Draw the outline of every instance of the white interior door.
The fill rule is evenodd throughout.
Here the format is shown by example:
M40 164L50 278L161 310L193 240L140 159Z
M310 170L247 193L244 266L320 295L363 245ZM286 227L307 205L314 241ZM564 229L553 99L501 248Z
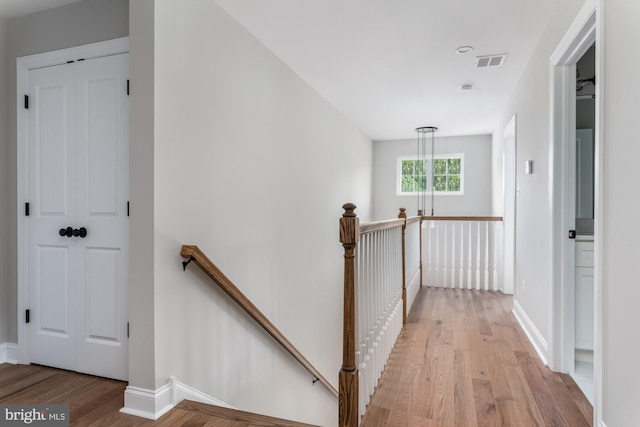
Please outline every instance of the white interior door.
M31 362L113 378L128 379L127 315L128 239L127 205L129 182L128 100L126 90L128 67L128 54L121 54L29 71L29 182L28 189L31 211L29 218L29 280L30 318L29 337ZM68 226L72 230L71 237L64 233Z

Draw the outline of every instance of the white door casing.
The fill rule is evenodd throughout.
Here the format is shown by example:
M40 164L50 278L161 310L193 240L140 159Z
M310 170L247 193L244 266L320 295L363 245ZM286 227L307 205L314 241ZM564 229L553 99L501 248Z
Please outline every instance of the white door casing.
M507 294L514 294L515 288L515 254L516 248L515 241L516 235L515 231L516 225L516 193L517 185L516 162L516 116L514 115L504 130L504 165L503 169L504 173L503 181L504 209L504 240L503 251L504 273L503 292Z
M23 82L29 96L29 109L22 113L24 128L19 168L23 177L18 196L30 203L30 215L22 219L19 234L29 242L20 249L19 306L30 309L30 323L19 327L19 350L21 363L33 362L118 379L128 379L127 305L128 287L128 230L127 207L129 187L129 144L127 84L128 54L124 53L25 71ZM58 231L67 227L87 229L86 238L61 236ZM121 39L115 43L116 50L123 51Z

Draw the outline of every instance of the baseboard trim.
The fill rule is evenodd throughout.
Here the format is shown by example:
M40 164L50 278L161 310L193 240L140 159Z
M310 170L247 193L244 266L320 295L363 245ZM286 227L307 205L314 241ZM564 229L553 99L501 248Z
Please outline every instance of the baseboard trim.
M548 365L548 344L547 342L523 309L519 304L517 300L513 300L513 311L514 315L530 341L544 365Z
M156 420L173 408L174 406L171 399L172 395L171 384L169 383L155 391L131 386L126 387L124 395L124 407L119 411L127 414L149 419Z
M131 386L127 386L124 396L124 406L120 412L152 420L157 420L172 409L176 405L183 400L187 399L207 404L214 405L231 409L237 409L225 403L176 380L172 376L168 383L155 391Z
M231 409L237 409L213 397L199 391L187 385L175 380L172 376L170 380L173 384L173 404L175 405L184 400L190 400Z
M17 344L11 343L2 343L0 346L0 364L3 363L18 364L18 348Z

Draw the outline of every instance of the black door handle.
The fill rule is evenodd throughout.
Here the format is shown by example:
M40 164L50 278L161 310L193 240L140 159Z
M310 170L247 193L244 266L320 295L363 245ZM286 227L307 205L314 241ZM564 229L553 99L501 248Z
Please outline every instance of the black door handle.
M79 229L73 229L72 227L68 227L66 228L61 228L59 231L59 235L62 237L76 237L85 238L87 235L87 230L84 226Z

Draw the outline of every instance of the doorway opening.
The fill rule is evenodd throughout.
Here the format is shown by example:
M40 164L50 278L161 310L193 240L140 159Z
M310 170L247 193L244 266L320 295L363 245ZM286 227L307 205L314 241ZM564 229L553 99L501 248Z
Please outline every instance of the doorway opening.
M550 184L551 196L551 218L552 304L551 317L552 333L550 366L553 370L568 373L575 377L576 367L589 369L592 378L599 378L602 370L599 352L600 332L598 328L600 313L597 295L600 284L596 273L601 262L597 247L601 228L599 216L602 177L598 166L601 162L600 111L601 89L595 80L591 83L584 64L579 65L579 61L592 49L596 41L596 2L590 0L585 3L551 57L551 135L550 142L551 164ZM584 92L588 85L593 89L593 108L595 114L590 131L578 131L577 113L580 108L577 96ZM594 406L594 414L597 420L601 392L598 388L598 381L591 381L595 386L585 387L585 393ZM595 59L594 73L601 73L602 52L591 50ZM584 183L578 183L578 168L582 168L585 176ZM593 211L592 219L578 218L588 211ZM577 225L580 225L581 236L576 240ZM576 143L577 136L586 142ZM583 163L597 166L583 167ZM590 228L593 232L589 234L584 230ZM592 142L587 141L587 136L592 136ZM581 77L576 78L579 68ZM584 275L577 281L577 275ZM577 162L579 155L582 162Z

